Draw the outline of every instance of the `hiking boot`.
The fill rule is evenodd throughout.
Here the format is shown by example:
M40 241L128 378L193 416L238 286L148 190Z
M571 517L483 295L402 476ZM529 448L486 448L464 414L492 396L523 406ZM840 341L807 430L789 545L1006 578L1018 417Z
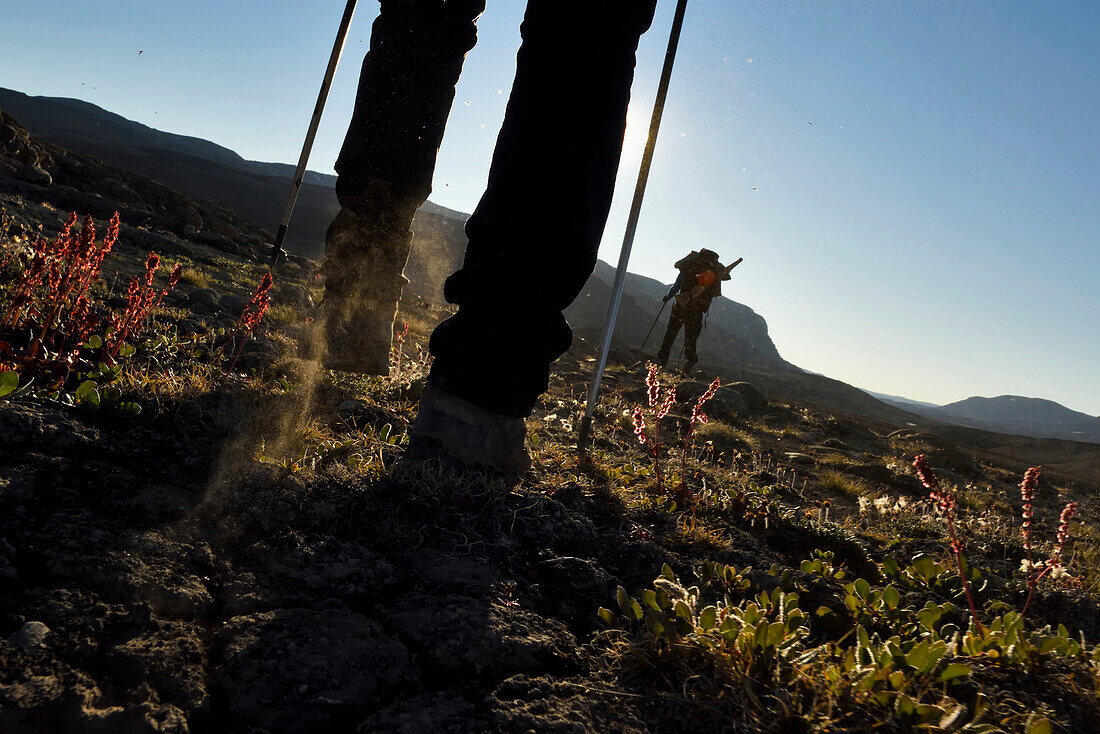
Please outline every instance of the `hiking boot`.
M320 360L329 369L387 376L394 321L403 287L408 282L402 273L409 251L412 235L408 227L414 208L397 206L391 197L376 196L370 201L357 202L358 208L342 207L326 233L325 294L314 321L303 332L298 351L307 359Z
M422 399L418 415L410 434L410 443L398 465L398 471L406 470L430 461L438 461L442 468L481 472L502 477L510 488L531 468L531 460L525 446L525 424L523 419L498 414L429 385Z

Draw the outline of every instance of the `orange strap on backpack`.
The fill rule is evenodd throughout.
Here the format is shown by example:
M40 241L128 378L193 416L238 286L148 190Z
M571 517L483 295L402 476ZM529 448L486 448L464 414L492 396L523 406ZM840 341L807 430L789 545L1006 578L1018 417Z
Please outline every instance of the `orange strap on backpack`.
M717 279L716 274L709 269L698 274L696 278L698 284L704 287L708 287L714 284Z

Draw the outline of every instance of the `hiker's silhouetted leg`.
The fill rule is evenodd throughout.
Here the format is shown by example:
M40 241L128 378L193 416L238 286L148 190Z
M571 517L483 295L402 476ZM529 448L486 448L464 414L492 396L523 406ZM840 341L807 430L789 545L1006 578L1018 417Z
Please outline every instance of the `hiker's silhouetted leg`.
M684 343L685 365L685 371L689 371L698 362L697 345L698 339L702 329L702 312L694 312L687 315L684 321L685 339Z
M683 324L683 320L677 307L674 304L661 346L658 353L658 364L663 368L667 366L668 361L674 341Z
M326 362L330 367L385 374L387 370L393 319L405 280L401 273L408 258L413 216L429 195L436 159L465 55L476 43L475 19L484 10L485 0L381 0L381 13L372 28L371 45L363 64L353 117L335 168L338 174L336 192L341 208L326 236L325 328L328 345Z
M447 300L460 306L458 313L435 330L430 346L436 358L429 381L434 385L502 415L526 416L548 384L549 366L571 344L571 332L561 313L581 291L592 270L609 210L620 157L638 39L652 22L655 0L588 0L581 9L559 0L530 0L522 28L523 43L517 58L517 73L490 171L487 190L466 227L470 242L462 269L448 279L445 289Z

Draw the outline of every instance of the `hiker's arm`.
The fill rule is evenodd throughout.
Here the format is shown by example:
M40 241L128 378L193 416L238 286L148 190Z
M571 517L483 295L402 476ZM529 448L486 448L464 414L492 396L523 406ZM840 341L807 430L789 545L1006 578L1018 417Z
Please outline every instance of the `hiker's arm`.
M663 302L667 302L669 300L680 290L683 277L681 272L674 283L670 288L666 295L663 299Z

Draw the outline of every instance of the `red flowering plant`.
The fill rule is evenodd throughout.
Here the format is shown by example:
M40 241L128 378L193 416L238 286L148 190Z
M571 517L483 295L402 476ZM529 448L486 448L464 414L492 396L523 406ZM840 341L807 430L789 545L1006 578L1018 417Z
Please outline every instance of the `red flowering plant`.
M100 278L102 265L119 237L119 215L114 213L102 238L97 241L95 221L88 215L77 230L78 215L72 213L54 239L36 238L8 290L0 328L0 396L22 395L34 389L70 402L87 402L94 408L100 407L100 388L118 376L117 357L133 355L135 348L128 343L143 329L149 313L178 282L182 268L177 264L164 290L153 286L160 257L150 252L144 274L133 279L127 293L127 308L118 317L93 299L92 289ZM17 255L13 253L4 263L5 268Z
M110 360L117 358L121 352L132 353L132 347L127 349L123 346L128 339L132 340L138 336L146 326L151 312L157 308L165 296L178 284L182 271L182 264L177 263L170 275L167 286L162 289L157 288L154 283L160 264L160 257L150 251L146 263L144 275L134 277L130 282L127 292L127 304L122 314L114 321L104 349L105 356Z
M91 217L86 217L78 231L76 227L78 218L75 213L70 215L57 236L51 240L39 236L34 242L21 272L9 290L7 306L0 322L0 371L17 375L4 377L3 385L28 387L32 382L43 388L58 389L63 385L84 341L101 323L91 306L88 293L98 278L103 260L110 251L118 237L118 214L113 215L103 239L97 243L95 225Z
M1041 467L1032 467L1027 470L1021 483L1022 515L1022 532L1025 557L1021 563L1021 570L1025 573L1028 593L1020 615L1025 615L1030 606L1037 586L1044 577L1064 578L1069 576L1062 561L1064 548L1070 537L1070 524L1079 508L1076 502L1070 502L1063 509L1060 516L1055 545L1048 560L1034 561L1031 533L1034 516L1033 502Z
M668 415L676 399L676 388L671 388L663 392L658 377L658 365L649 364L646 377L648 413L652 421L652 434L650 434L646 419L647 410L640 405L635 406L632 416L634 433L638 441L653 458L656 479L659 490L665 491L661 467L660 421Z
M393 337L393 342L389 357L389 361L391 376L395 377L400 375L402 367L403 355L403 346L408 336L410 327L408 322L404 322L403 329L395 331Z
M703 406L713 397L721 385L720 378L716 377L694 404L688 426L684 433L681 462L681 481L675 492L676 496L682 501L691 503L694 513L695 507L695 494L690 490L687 480L687 471L689 450L695 430L696 425L706 424L710 418L702 411Z
M967 574L963 555L964 545L958 533L956 521L957 517L957 499L953 490L943 487L929 466L924 454L915 456L913 466L924 487L929 490L929 496L936 504L937 508L945 520L951 549L974 623L978 630L984 632L984 628L979 617Z
M270 272L266 272L262 277L256 291L244 308L236 327L222 346L221 355L227 354L231 348L235 348L234 355L225 371L226 375L231 373L243 351L247 342L261 322L270 304L270 293L273 283L273 278Z

